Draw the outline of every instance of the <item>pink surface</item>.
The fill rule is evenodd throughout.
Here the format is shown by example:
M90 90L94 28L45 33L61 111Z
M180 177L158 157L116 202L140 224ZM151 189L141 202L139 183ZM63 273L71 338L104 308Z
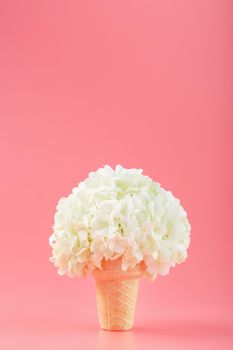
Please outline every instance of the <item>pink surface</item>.
M2 350L69 349L232 349L232 337L233 312L232 293L232 182L232 84L232 36L233 10L232 1L213 0L109 1L20 1L2 0L0 4L0 35L1 45L0 64L1 172L0 191L1 195L0 314L0 346ZM188 213L192 228L192 238L188 260L165 277L160 277L153 283L143 279L141 285L134 331L126 333L107 333L98 330L94 282L92 278L71 280L56 275L56 269L47 261L50 254L48 242L57 201L90 172L105 164L114 165L118 163L126 167L139 167L180 199Z

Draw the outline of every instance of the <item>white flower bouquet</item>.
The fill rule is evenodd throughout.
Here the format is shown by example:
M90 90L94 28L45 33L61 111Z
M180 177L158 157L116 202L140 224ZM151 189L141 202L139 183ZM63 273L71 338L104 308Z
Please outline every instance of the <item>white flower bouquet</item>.
M185 210L180 206L180 201L150 178L142 174L142 169L126 169L119 165L114 169L107 165L94 172L90 172L88 178L79 183L68 197L59 199L54 219L53 232L49 240L53 255L50 259L58 269L58 274L71 277L82 276L91 273L96 277L99 316L101 327L105 329L128 329L132 327L134 310L137 294L138 281L141 276L145 275L153 279L159 274L164 275L168 274L171 267L186 260L190 239L190 227ZM113 306L109 312L109 302Z

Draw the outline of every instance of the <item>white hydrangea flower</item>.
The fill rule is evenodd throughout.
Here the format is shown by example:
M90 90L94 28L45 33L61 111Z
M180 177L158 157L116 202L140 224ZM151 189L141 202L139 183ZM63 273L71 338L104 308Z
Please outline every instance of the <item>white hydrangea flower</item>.
M190 226L187 216L178 199L174 197L170 191L166 191L149 177L142 174L142 169L126 169L119 165L114 169L107 165L94 172L90 172L88 178L81 182L74 188L69 196L59 200L54 218L53 232L48 242L52 248L52 255L50 259L58 269L60 275L66 274L70 277L86 275L101 267L103 259L108 260L122 258L122 270L126 271L127 269L143 263L145 268L145 273L153 279L158 274L164 275L168 273L171 266L183 262L186 258L190 240Z

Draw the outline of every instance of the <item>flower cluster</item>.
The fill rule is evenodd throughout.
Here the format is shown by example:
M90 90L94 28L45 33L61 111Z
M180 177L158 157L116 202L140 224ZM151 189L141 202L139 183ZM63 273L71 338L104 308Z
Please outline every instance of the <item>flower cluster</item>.
M60 275L66 274L70 277L86 275L101 267L103 259L110 260L121 258L122 264L122 270L126 271L129 268L133 268L138 264L142 263L145 268L145 273L153 278L158 274L164 275L168 273L171 266L184 261L187 256L187 251L190 241L190 225L185 211L180 204L179 200L174 197L170 191L166 191L149 177L142 174L142 169L126 169L119 165L114 169L107 165L94 172L90 172L87 179L79 183L68 197L59 199L54 219L53 232L49 240L53 255L50 259L58 269Z

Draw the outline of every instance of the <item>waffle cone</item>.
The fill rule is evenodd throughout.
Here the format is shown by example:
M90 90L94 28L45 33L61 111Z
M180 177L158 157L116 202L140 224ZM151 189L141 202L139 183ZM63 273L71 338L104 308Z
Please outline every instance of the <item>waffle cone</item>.
M103 270L97 270L94 275L96 282L96 290L97 304L100 327L105 330L127 330L131 329L133 325L138 291L139 279L141 276L141 272L140 268L134 269L124 272L121 269L121 261L109 261L104 263Z

